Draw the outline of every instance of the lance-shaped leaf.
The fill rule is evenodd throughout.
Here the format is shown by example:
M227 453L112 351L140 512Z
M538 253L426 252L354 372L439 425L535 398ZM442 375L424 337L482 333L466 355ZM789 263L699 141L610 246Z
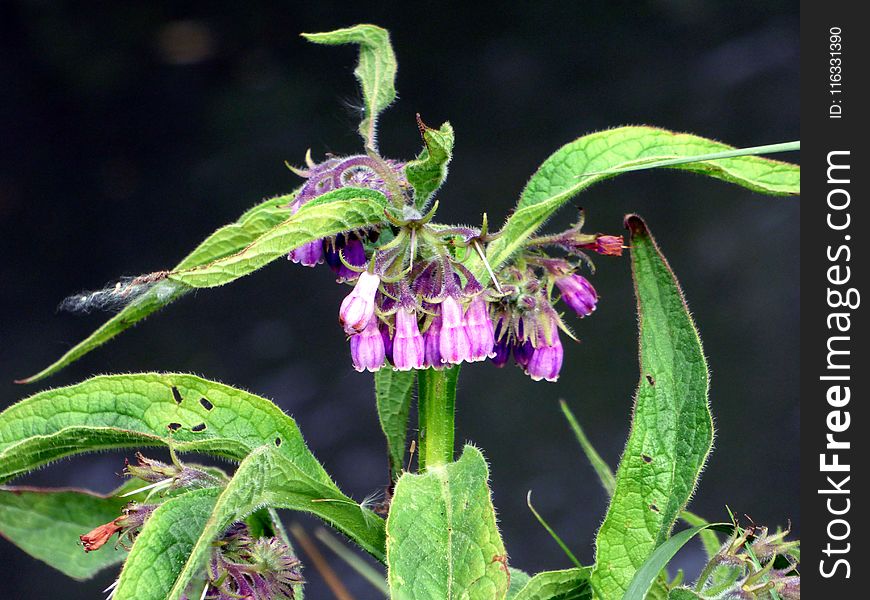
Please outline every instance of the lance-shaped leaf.
M593 600L592 591L589 581L591 569L587 568L574 568L563 570L542 572L537 574L524 584L515 595L508 595L508 600Z
M331 484L330 478L307 448L295 422L270 401L240 390L190 375L150 373L96 377L75 385L42 392L23 400L0 413L0 482L66 456L114 448L171 445L179 452L194 451L212 454L240 461L254 449L265 444L273 444L303 471L324 484Z
M393 102L396 96L395 87L395 78L397 67L396 59L391 45L388 31L375 25L362 24L329 32L301 34L308 40L315 43L328 45L359 44L359 61L354 73L362 88L364 104L364 117L360 124L359 131L369 148L376 149L377 121L378 115Z
M392 598L397 600L478 598L497 599L506 597L509 581L505 550L498 531L487 482L488 468L481 452L472 446L467 446L459 460L445 465L430 466L424 474L405 473L397 483L387 523L387 549L388 581Z
M109 548L101 552L85 553L78 538L100 524L109 522L121 515L121 510L132 498L119 498L119 491L106 495L75 489L49 489L25 487L0 487L0 534L25 552L55 568L70 577L80 580L88 579L104 568L122 562L126 557L126 552L119 548L116 552ZM136 485L141 487L144 483L137 481Z
M455 138L453 129L449 122L445 122L439 129L434 129L425 125L417 114L418 124L425 146L416 160L408 162L405 167L405 173L408 181L414 190L414 200L418 209L424 209L430 200L446 178L448 165L452 157L452 152Z
M679 532L659 546L635 573L622 600L645 600L656 579L670 561L682 547L696 535L702 531L710 529L716 529L720 531L729 532L733 530L733 526L725 523L718 523L687 529Z
M290 251L312 241L351 230L369 227L385 221L384 212L387 205L387 198L379 192L366 189L345 187L328 193L303 205L298 212L277 226L265 232L241 251L200 266L174 271L169 274L169 280L196 288L215 287L229 283L254 271L279 258L285 257Z
M676 519L691 495L712 444L713 426L707 400L708 373L699 338L674 275L641 219L630 215L625 222L631 233L631 255L640 324L640 381L636 397L631 432L616 475L616 485L609 509L597 537L596 564L591 583L600 598L619 598L626 590L636 571L668 537Z
M397 371L387 368L382 368L374 374L377 411L381 427L386 437L391 476L394 480L402 472L406 450L408 423L411 400L417 371Z
M219 229L207 238L172 270L183 270L206 264L242 250L258 237L288 218L291 212L287 206L294 198L295 193L269 199L245 212L238 220ZM68 351L54 363L33 376L23 379L19 383L30 383L38 381L53 374L116 336L165 306L185 295L191 289L181 284L164 279L152 283L131 302L88 337Z
M171 592L144 596L136 596L137 600L177 600L206 564L213 541L232 523L245 517L261 506L298 510L315 514L380 560L384 560L385 537L383 520L372 512L343 495L334 485L327 485L309 476L290 461L273 446L269 445L256 450L241 463L233 478L219 497L208 520L187 556L176 563L174 572L165 574L171 584Z
M686 158L733 150L731 146L693 135L678 133L652 127L628 126L589 134L565 145L547 159L530 179L523 191L515 211L505 224L501 237L489 244L487 258L494 267L506 262L542 224L569 200L592 185L617 174L601 172L616 170L660 160ZM758 192L774 195L797 195L800 191L800 168L796 165L753 156L722 158L689 163L664 165L663 168L681 169L706 175L742 186ZM486 273L473 255L469 262L475 274L484 277Z
M146 522L131 550L122 570L113 600L142 600L167 598L180 565L184 564L206 525L221 490L217 488L192 491L170 499L160 505Z

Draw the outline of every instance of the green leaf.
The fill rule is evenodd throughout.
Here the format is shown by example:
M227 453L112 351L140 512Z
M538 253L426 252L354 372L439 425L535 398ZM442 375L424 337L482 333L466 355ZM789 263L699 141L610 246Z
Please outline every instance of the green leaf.
M99 552L85 553L79 541L79 537L101 524L107 523L120 516L122 508L129 502L131 498L118 498L118 492L102 495L83 490L71 489L46 489L23 487L0 487L0 534L25 552L55 568L70 577L80 580L88 579L104 568L125 560L126 552L120 547L114 552L110 546Z
M524 571L513 567L509 567L509 588L507 593L506 600L515 600L516 595L528 584L532 577Z
M543 572L535 575L514 596L508 595L508 600L592 600L592 590L589 584L590 568L573 568L571 569Z
M220 492L219 487L192 491L170 499L160 505L146 522L135 542L122 570L113 600L164 600L172 587L178 569L185 562L206 524Z
M374 374L377 409L380 424L386 438L391 475L391 479L397 478L404 468L410 407L416 375L416 371L397 371L387 368L382 368Z
M393 600L438 599L499 599L505 597L509 585L505 550L497 529L494 511L487 482L488 468L481 452L472 446L467 446L459 460L445 465L430 466L424 474L405 473L397 483L387 523L387 557L389 586Z
M722 543L714 531L710 529L705 529L699 533L708 560L712 559L720 550ZM709 524L705 519L685 509L680 515L681 519L690 526L704 526Z
M175 267L173 271L190 269L236 253L242 250L258 237L288 218L290 212L288 206L296 192L269 199L247 211L237 221L219 229L207 238ZM180 298L190 291L189 287L167 280L158 282L126 306L88 337L68 351L57 361L35 375L22 379L17 383L33 383L55 373L116 336L158 310Z
M240 464L233 478L220 495L208 520L187 556L176 563L176 569L169 578L172 588L169 594L151 596L147 598L177 600L196 576L206 565L212 543L232 523L245 517L260 507L265 506L303 511L316 515L347 536L379 560L384 560L385 538L383 519L342 494L334 484L326 484L308 475L271 444L257 449Z
M377 121L378 115L394 101L396 96L395 81L397 66L396 59L391 45L388 31L375 25L361 24L352 27L321 33L302 33L303 37L314 43L329 45L359 44L359 62L354 73L362 88L365 112L358 130L369 148L376 149Z
M448 165L452 158L452 153L455 137L452 126L446 121L438 130L427 127L417 114L418 123L425 146L416 160L408 162L405 167L405 173L408 181L414 189L414 198L417 208L422 210L427 204L446 178Z
M733 149L729 146L700 137L651 127L629 126L598 132L584 136L564 146L546 160L526 185L515 211L502 230L502 236L489 244L486 257L494 268L507 261L543 223L572 198L595 183L614 176L601 171L617 170L658 160L690 158ZM800 191L800 166L752 156L742 156L715 160L676 164L669 167L699 173L739 185L758 192L775 195L797 195ZM483 277L487 274L479 260L472 256L468 264L477 276Z
M691 495L712 444L713 426L707 401L708 373L699 337L688 311L677 281L642 220L636 216L628 216L625 222L631 233L631 254L640 323L640 360L641 376L635 403L632 428L616 477L616 486L607 515L598 533L595 571L592 576L592 584L600 598L617 598L624 593L635 572L668 536L676 519Z
M573 413L564 400L560 400L560 405L564 415L579 442L584 453L596 472L603 487L609 496L612 496L616 483L614 475L611 469L594 448Z
M168 279L195 288L215 287L229 283L254 271L279 258L285 257L290 251L312 241L340 233L381 223L385 220L384 213L387 202L385 195L373 190L345 187L326 194L303 205L298 212L277 226L265 232L241 251L206 264L188 269L172 271Z
M280 444L280 451L304 471L325 484L331 484L330 478L307 448L295 422L267 399L188 374L146 374L101 376L71 386L44 391L19 402L0 413L0 481L4 481L66 456L114 448L170 445L179 452L194 451L240 460L256 448L265 444Z
M704 600L704 598L696 593L692 590L688 588L676 588L671 590L668 597L669 600Z
M622 597L623 600L645 600L650 589L661 572L680 549L696 535L703 530L713 528L726 532L732 531L733 525L725 523L717 523L699 527L694 527L681 531L668 539L657 548L635 573ZM602 598L620 597L603 595Z

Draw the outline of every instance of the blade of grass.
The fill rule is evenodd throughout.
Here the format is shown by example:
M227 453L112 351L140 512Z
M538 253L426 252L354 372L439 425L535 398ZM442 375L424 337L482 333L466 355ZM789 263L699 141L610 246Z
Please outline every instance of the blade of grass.
M387 597L389 596L389 591L384 573L380 573L349 548L323 528L319 528L314 533L315 537L319 540L352 568L361 576L370 583Z
M533 506L531 500L531 489L527 495L527 504L530 510L539 522L552 537L575 566L579 568L583 568L580 562L563 541L536 510Z
M612 496L616 484L614 475L611 469L594 448L584 432L575 416L567 404L565 400L560 400L560 406L565 417L571 427L587 458L590 462L598 475L600 481L609 496Z

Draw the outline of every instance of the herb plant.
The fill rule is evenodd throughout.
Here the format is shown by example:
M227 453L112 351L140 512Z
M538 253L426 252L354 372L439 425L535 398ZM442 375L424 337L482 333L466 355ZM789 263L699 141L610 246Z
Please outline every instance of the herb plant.
M70 455L111 449L167 446L173 459L166 464L139 453L123 468L127 481L111 494L0 487L0 533L27 552L78 580L123 561L109 595L116 600L303 598L304 570L274 510L287 509L312 513L387 567L378 594L396 599L630 599L799 598L798 547L782 532L736 521L712 524L685 510L712 445L713 425L707 399L709 376L700 340L675 276L641 217L626 216L627 236L586 232L583 213L565 232L540 232L549 217L595 183L637 169L668 167L713 177L769 195L798 195L799 167L758 157L761 153L797 149L797 143L738 150L697 136L648 127L621 127L584 136L558 149L532 176L503 226L495 231L484 214L480 226L439 224L437 195L452 157L454 133L448 122L434 129L417 117L424 148L414 160L393 160L381 155L377 137L377 116L394 101L396 62L387 32L371 24L304 36L315 44L357 44L360 58L355 73L364 97L360 154L315 161L309 152L302 167L290 167L304 182L292 193L263 201L208 237L175 267L67 298L62 306L72 310L118 308L116 315L53 364L20 383L41 381L168 304L197 289L226 285L284 256L303 266L328 265L349 292L337 310L355 370L374 374L376 408L387 442L390 481L384 502L374 505L346 497L310 451L294 421L270 401L236 388L178 372L98 376L73 386L39 392L0 413L0 477L4 482ZM629 248L639 316L640 374L630 435L615 475L594 451L566 403L564 413L612 499L597 536L595 565L581 566L554 532L576 567L530 575L513 568L499 532L488 485L488 466L481 449L467 444L456 459L454 417L458 377L463 364L489 360L502 367L512 361L534 380L555 382L563 368L563 346L575 337L571 330L594 312L599 296L590 280L593 254L615 261ZM665 567L677 550L698 534L710 561L695 583L668 577ZM238 463L233 473L181 459L188 453L213 455ZM409 409L416 396L419 438L409 441Z

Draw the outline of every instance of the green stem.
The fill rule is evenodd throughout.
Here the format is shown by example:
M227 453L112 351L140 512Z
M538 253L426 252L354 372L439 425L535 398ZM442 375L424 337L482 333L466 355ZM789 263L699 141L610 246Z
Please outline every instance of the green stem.
M455 426L455 398L459 367L454 366L443 370L426 369L418 371L418 398L419 444L418 465L421 472L428 468L447 464L453 461Z

